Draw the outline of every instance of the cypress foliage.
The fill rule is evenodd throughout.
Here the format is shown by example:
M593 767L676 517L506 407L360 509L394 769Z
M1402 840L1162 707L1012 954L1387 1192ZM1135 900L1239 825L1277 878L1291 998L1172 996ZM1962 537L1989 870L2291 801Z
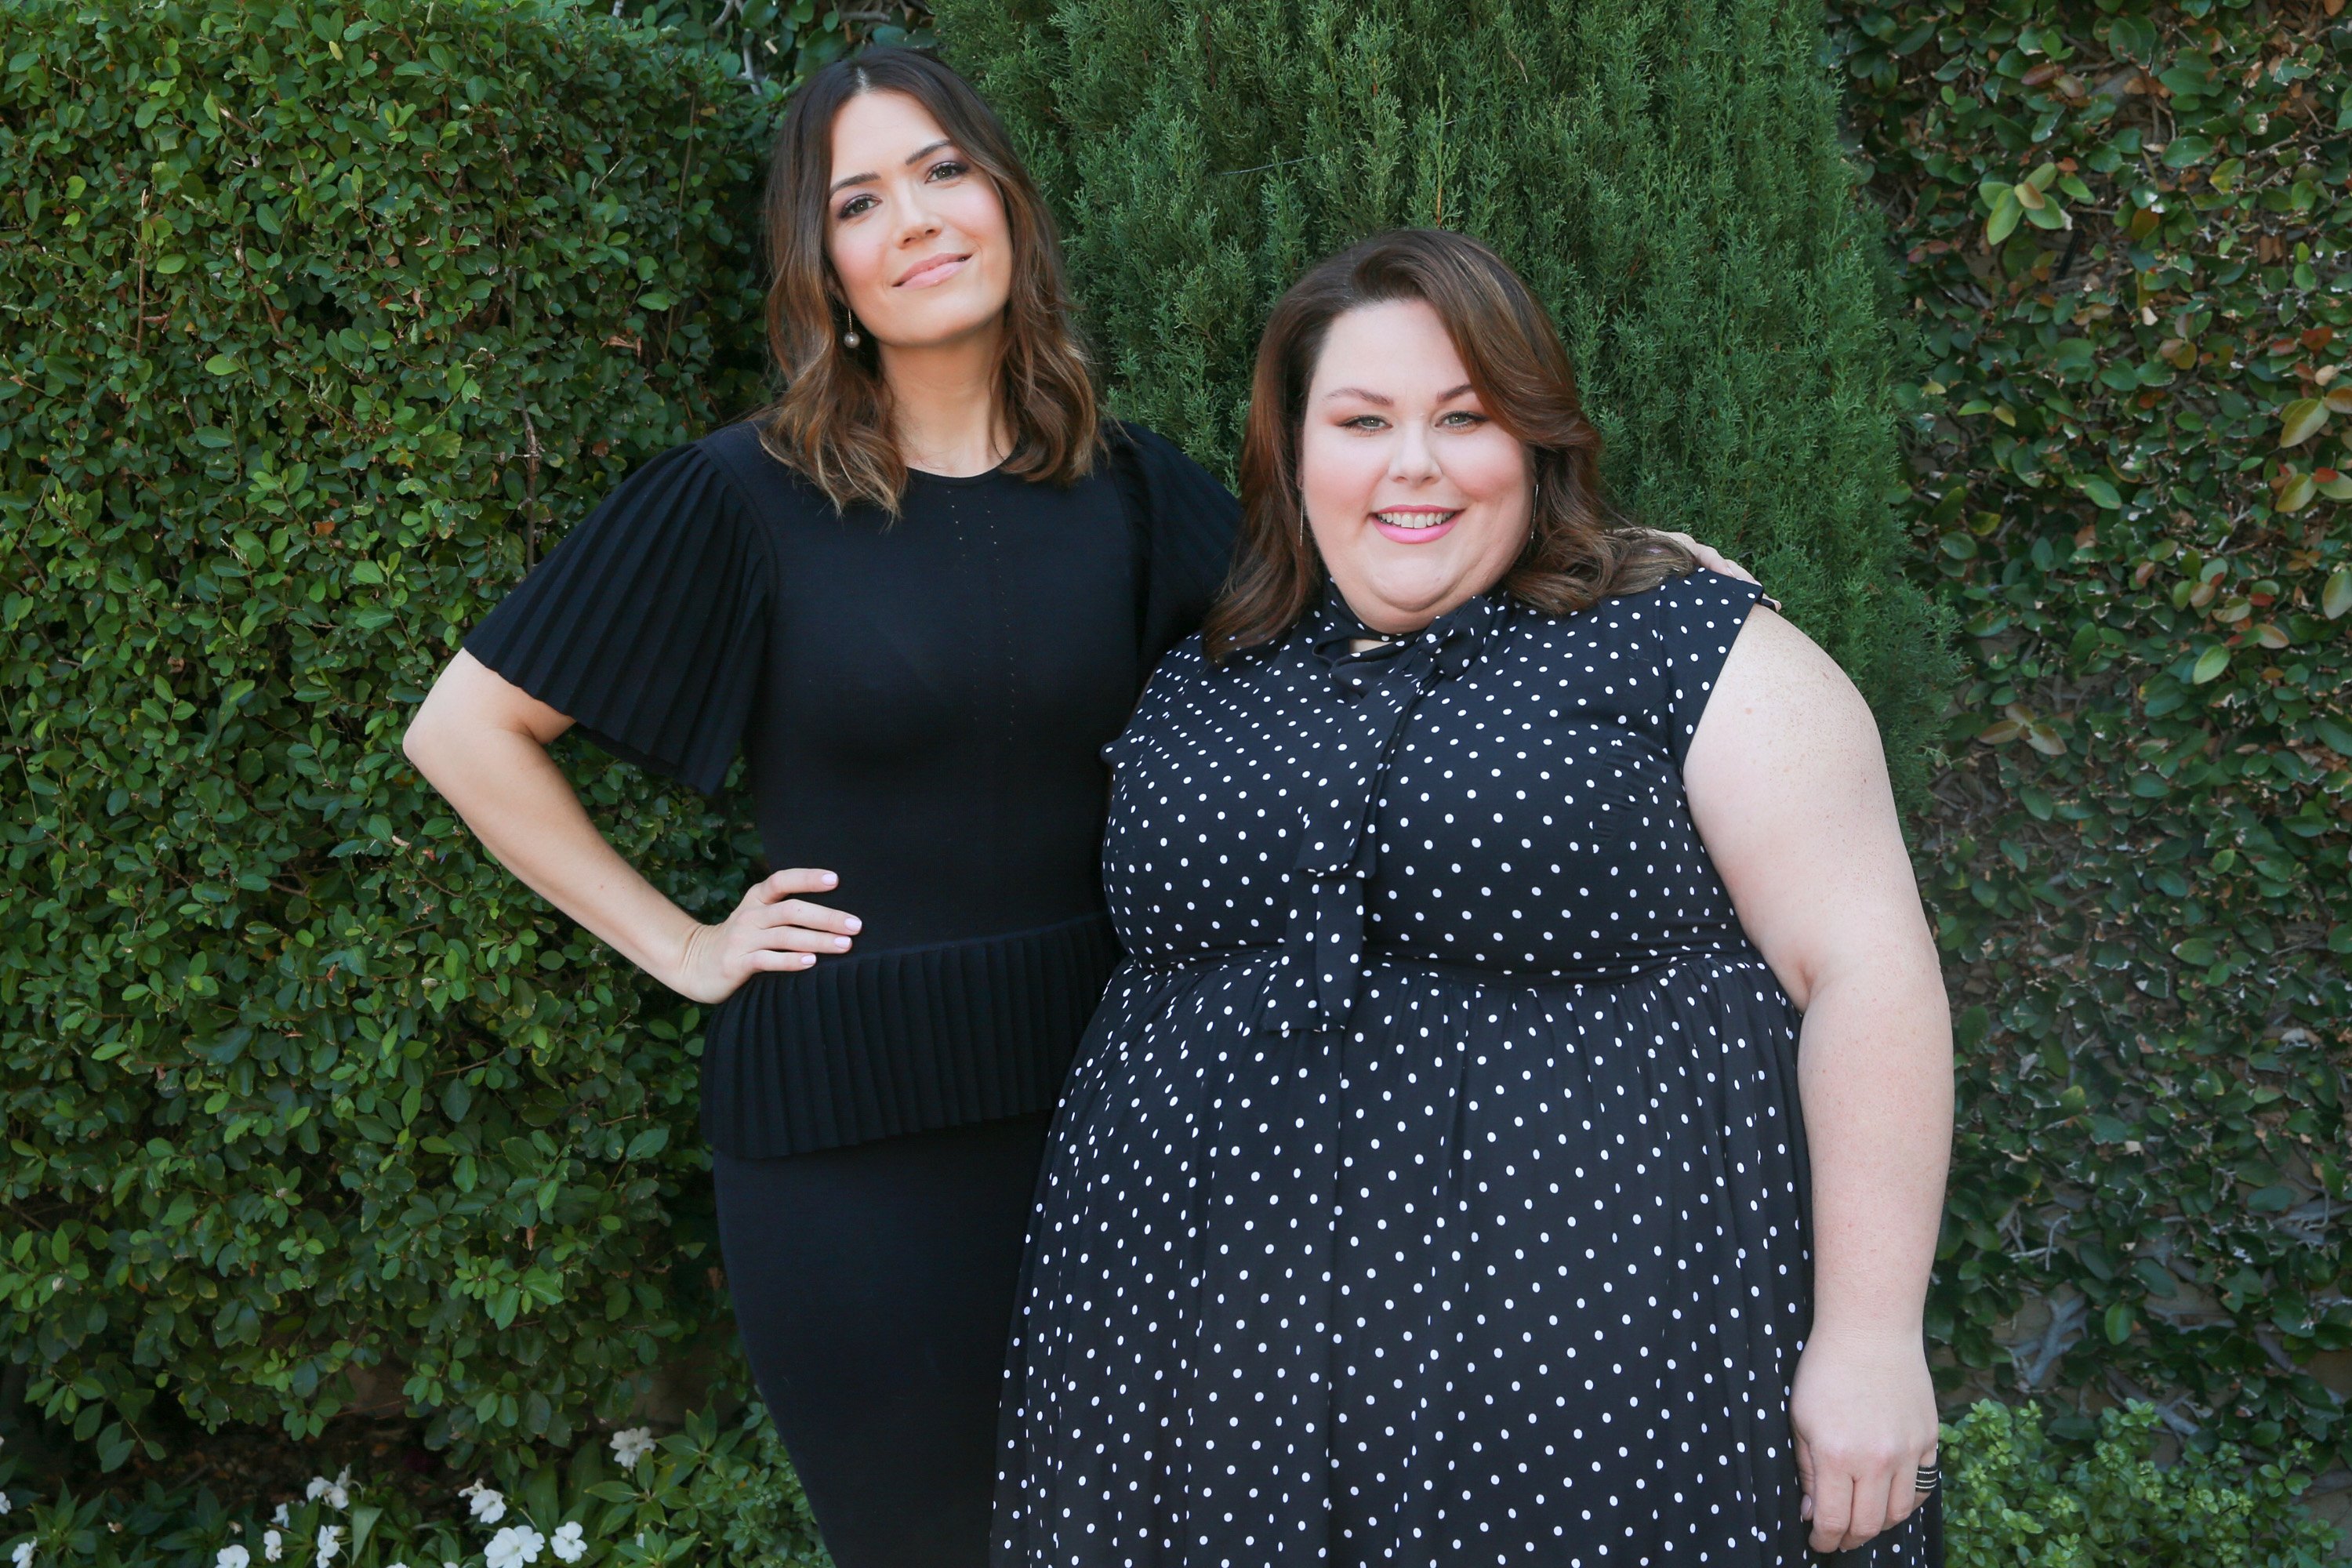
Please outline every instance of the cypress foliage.
M1834 87L1819 65L1820 11L1781 0L1704 0L1675 6L1620 0L1192 0L1147 6L1108 0L1007 6L1003 0L940 0L940 41L1007 120L1059 207L1077 289L1115 404L1229 474L1245 405L1248 364L1265 310L1307 263L1374 229L1411 224L1455 227L1496 246L1553 310L1611 454L1605 470L1615 495L1642 522L1691 532L1748 563L1801 626L1837 656L1874 703L1906 798L1918 798L1948 664L1938 615L1902 574L1892 334L1880 241L1837 143Z

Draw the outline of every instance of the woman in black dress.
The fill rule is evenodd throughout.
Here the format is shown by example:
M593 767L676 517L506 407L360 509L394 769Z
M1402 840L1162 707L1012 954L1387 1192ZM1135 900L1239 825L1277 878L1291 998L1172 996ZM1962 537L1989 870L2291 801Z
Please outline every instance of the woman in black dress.
M746 1353L839 1568L975 1568L986 1559L998 1398L1022 1246L1047 1125L1073 1048L1117 959L1097 866L1107 780L1100 756L1159 656L1198 626L1226 570L1238 508L1223 488L1160 437L1133 426L1098 429L1095 395L1070 327L1053 226L1002 128L964 82L923 55L882 49L824 68L801 91L779 132L769 186L770 340L787 388L775 407L656 458L628 479L468 637L409 729L407 752L504 864L554 904L674 990L712 1005L702 1064L702 1127L711 1152L727 1279ZM607 751L712 793L741 751L770 874L722 923L700 925L648 884L597 833L544 748L573 724Z
M1946 1002L1867 710L1835 665L1739 583L1604 524L1593 433L1541 308L1494 254L1461 237L1412 230L1371 240L1311 271L1278 306L1261 343L1244 462L1243 565L1206 632L1163 660L1119 740L1104 872L1127 959L1080 1048L1048 1157L1010 1370L996 1561L1091 1568L1385 1564L1795 1565L1825 1550L1883 1567L1936 1562L1936 1411L1921 1324L1951 1121Z
M1044 206L996 120L956 76L920 55L887 50L827 68L792 106L776 143L769 202L772 343L789 388L775 407L659 457L629 478L469 635L410 726L405 750L505 866L670 988L710 1005L700 1086L730 1289L747 1355L840 1568L977 1568L986 1552L997 1401L1020 1252L1047 1122L1071 1051L1116 960L1097 863L1107 778L1099 758L1160 652L1196 626L1227 566L1235 506L1222 485L1148 430L1098 426L1094 392L1068 322L1056 244ZM719 924L698 924L621 859L593 826L544 748L574 724L607 751L714 794L741 751L770 874Z

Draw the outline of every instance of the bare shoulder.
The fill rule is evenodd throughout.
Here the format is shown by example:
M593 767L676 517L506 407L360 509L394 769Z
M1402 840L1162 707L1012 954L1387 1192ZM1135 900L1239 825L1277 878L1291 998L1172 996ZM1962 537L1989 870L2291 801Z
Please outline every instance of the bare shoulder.
M1873 715L1858 689L1832 658L1786 617L1760 603L1751 610L1732 646L1691 742L1687 772L1702 775L1731 763L1796 750L1829 761L1851 758L1860 752L1880 757L1880 739Z

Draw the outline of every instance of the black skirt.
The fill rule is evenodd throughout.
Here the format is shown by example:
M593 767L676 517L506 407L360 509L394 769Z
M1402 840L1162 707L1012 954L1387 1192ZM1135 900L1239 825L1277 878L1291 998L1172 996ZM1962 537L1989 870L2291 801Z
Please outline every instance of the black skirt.
M744 1349L837 1568L977 1568L986 1562L999 1402L1024 1232L1051 1113L1039 1112L788 1157L752 1160L714 1152L718 1215L730 1287Z

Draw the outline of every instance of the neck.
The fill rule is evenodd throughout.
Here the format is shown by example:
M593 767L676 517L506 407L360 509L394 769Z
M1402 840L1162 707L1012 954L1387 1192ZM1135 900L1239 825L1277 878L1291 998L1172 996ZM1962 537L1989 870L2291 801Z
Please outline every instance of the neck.
M986 328L949 342L911 347L879 345L880 365L891 395L895 429L903 459L913 468L950 477L966 477L985 472L1002 462L1010 447L1010 432L998 402L998 374L1002 344L1002 322L991 322Z

